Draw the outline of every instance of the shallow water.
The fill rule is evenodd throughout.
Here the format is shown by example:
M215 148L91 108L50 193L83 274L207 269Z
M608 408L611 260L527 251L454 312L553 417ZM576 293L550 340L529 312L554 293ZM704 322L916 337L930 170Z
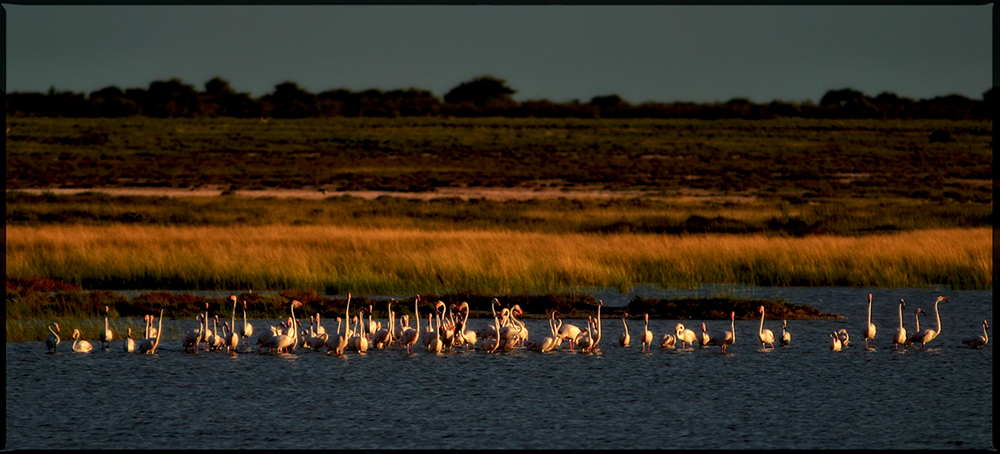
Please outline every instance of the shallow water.
M628 321L633 345L620 348L621 319L604 319L600 353L586 354L564 350L543 354L522 349L498 354L459 351L440 355L396 349L332 356L299 348L294 354L243 353L231 356L223 352L183 353L180 339L166 339L155 357L123 353L121 339L114 341L111 350L76 354L65 339L56 354L46 354L43 342L6 343L6 448L197 448L403 449L412 447L454 449L528 449L532 448L755 449L992 449L992 342L983 349L969 349L959 341L979 333L982 319L992 321L992 292L902 289L727 287L730 294L774 297L840 314L846 319L790 321L791 346L762 349L756 335L760 321L736 321L737 342L723 355L717 347L668 350L655 345L644 354L635 338L643 325L640 318ZM944 332L923 351L916 347L894 352L889 336L898 322L896 300L907 299L904 323L912 331L914 309L920 306L930 313L920 322L934 328L933 301L940 294L950 298L939 305ZM860 332L866 321L867 293L874 293L873 321L878 327L875 350L864 350ZM828 333L844 327L852 334L852 345L840 352L828 351ZM672 330L677 320L650 320L655 339ZM532 340L548 329L545 320L526 320ZM166 321L182 332L197 325L193 320ZM706 321L710 332L729 327L727 321ZM683 296L675 291L648 291L644 296ZM780 335L781 321L765 320L765 327ZM273 321L253 320L257 333ZM711 297L717 289L690 290ZM684 320L685 326L698 327L701 320ZM470 320L473 328L486 321Z

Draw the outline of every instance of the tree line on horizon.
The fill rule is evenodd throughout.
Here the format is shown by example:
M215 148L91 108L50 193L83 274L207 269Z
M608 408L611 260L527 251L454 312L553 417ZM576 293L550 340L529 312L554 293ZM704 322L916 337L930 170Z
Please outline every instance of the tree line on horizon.
M276 85L274 91L255 99L248 94L235 91L226 80L216 77L205 83L203 92L177 78L152 82L148 88L123 89L111 86L87 94L51 89L47 93L17 92L5 94L7 116L80 117L113 117L144 116L158 118L187 117L286 118L339 117L397 117L446 116L465 117L633 118L756 119L788 117L818 118L897 119L992 119L996 99L991 88L983 94L983 99L972 99L955 94L914 101L885 91L873 97L850 88L826 91L818 104L808 101L797 103L778 101L762 104L754 103L744 98L735 98L723 103L663 102L630 103L615 94L594 97L585 103L578 100L559 103L543 99L518 102L510 97L516 92L502 79L484 75L451 89L441 100L429 91L414 88L385 91L371 89L357 92L339 89L312 94L291 81Z

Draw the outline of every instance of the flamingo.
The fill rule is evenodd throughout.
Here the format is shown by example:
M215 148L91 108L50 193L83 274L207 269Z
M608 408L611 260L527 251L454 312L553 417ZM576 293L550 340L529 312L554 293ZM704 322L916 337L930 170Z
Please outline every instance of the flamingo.
M158 325L158 329L155 330L155 337L145 340L140 344L139 348L139 352L153 355L160 344L160 340L162 335L162 323L163 309L161 309L160 317L160 321Z
M227 348L227 353L234 353L239 344L240 336L235 331L235 313L237 305L237 297L232 294L230 298L233 302L233 308L231 316L231 325L224 326L229 330L229 334L224 339L224 343Z
M850 341L850 337L846 329L841 329L837 332L838 334L838 338L841 340L843 348L847 348L849 345Z
M155 316L149 313L148 318L147 330L145 338L153 338L157 336L158 330L152 326L155 320Z
M962 340L962 344L963 343L972 348L980 348L986 345L989 340L987 331L989 328L988 324L985 319L982 324L983 328L983 336L976 336Z
M521 346L528 339L529 333L525 323L516 317L523 315L523 311L517 303L511 309L511 321L519 327L517 334L518 338L517 341Z
M528 343L527 347L532 350L542 353L545 353L553 350L558 342L558 329L555 323L555 311L551 312L548 321L551 335L543 337L541 341L539 341Z
M189 351L193 348L193 352L197 353L199 341L201 337L203 318L202 314L198 314L196 317L199 323L199 328L195 328L188 331L185 335L182 345L185 350ZM146 339L151 339L148 333Z
M594 332L596 333L596 337L593 337L592 343L588 350L588 351L592 352L599 349L597 344L600 342L602 335L601 312L601 308L603 305L603 300L599 300L598 305L597 312L596 316L594 320Z
M581 352L587 352L591 351L593 344L593 335L595 328L594 322L592 316L588 316L587 325L586 323L587 329L580 333L575 341L575 345L579 347Z
M904 344L907 340L907 335L906 330L903 325L902 314L902 310L905 306L905 302L901 298L898 306L899 316L899 325L893 337L894 347L897 351L899 348L899 346Z
M258 354L265 344L273 337L280 333L280 327L284 327L284 322L280 323L278 328L272 325L268 327L268 329L263 331L259 334L255 343L257 345L259 345L258 350Z
M569 346L571 350L575 349L575 340L582 332L580 328L574 325L570 324L565 324L560 327L558 333L559 337L567 339L569 342Z
M787 330L787 321L783 319L782 336L780 342L782 346L789 346L791 338L791 334Z
M650 344L652 343L653 338L653 334L648 328L648 313L644 313L644 322L645 324L640 339L642 347L642 351L645 352L649 351Z
M388 314L388 326L377 331L373 337L374 344L377 349L384 349L392 342L393 324L393 317L391 309L392 299L388 304L387 308Z
M229 324L229 322L224 322L223 335L223 345L226 349L228 354L235 354L240 341L239 335L235 331Z
M683 349L685 343L688 344L688 348L692 348L694 343L697 339L697 335L692 330L688 329L687 330L683 324L676 324L675 329L676 341L681 341L681 348ZM703 345L707 344L707 340ZM703 328L704 330L704 323Z
M131 338L132 332L132 328L127 328L127 337L124 343L124 352L129 353L133 352L136 346L135 341Z
M619 339L619 343L621 347L628 347L630 342L630 337L627 324L625 320L630 314L624 313L622 320L624 328L624 332L620 335Z
M926 343L939 336L942 328L939 314L938 305L941 301L947 301L947 297L939 296L936 301L934 307L936 318L936 329L926 329L917 333L907 339L907 342L912 344L917 342L921 343L921 350L925 350Z
M341 333L342 317L336 317L338 324L337 334L335 337L327 339L327 355L332 351L337 355L342 355L348 343L348 338L345 333Z
M359 323L362 323L359 327L359 333L355 338L355 342L354 347L359 353L363 353L367 352L368 347L369 343L367 337L367 333L364 324L363 319L364 307L359 312Z
M214 318L213 330L209 337L209 345L211 350L216 350L220 349L223 345L223 337L220 333L218 329L218 325L219 319L217 313Z
M758 334L759 339L762 344L762 349L766 348L766 344L771 344L771 348L773 349L774 335L772 331L768 329L764 329L763 326L765 315L765 310L763 305L759 306L759 311L761 314L761 320L759 329Z
M874 338L876 334L876 327L871 321L872 298L872 294L869 294L868 299L868 321L867 325L863 334L865 341L866 348L869 348L869 340L871 340L871 348L874 348Z
M294 308L303 304L297 300L293 300L290 304L290 310L291 314L289 328L286 333L277 335L269 339L263 346L267 346L269 349L274 348L276 352L280 352L283 350L287 350L298 341L298 329L296 326L296 320L294 314Z
M829 335L831 337L830 346L831 351L841 351L842 343L838 336L836 332L834 332Z
M317 336L321 336L327 333L325 328L321 326L320 318L320 314L317 312L315 316L316 324L316 332Z
M710 337L707 333L706 323L701 323L701 332L697 339L701 347L707 347L710 341Z
M915 331L913 332L917 333L920 332L919 317L920 313L926 315L926 311L922 310L924 309L917 308L915 312ZM913 343L908 338L907 340L904 344L905 346L909 346Z
M105 318L105 328L99 333L99 337L101 344L101 348L108 350L110 349L111 340L113 339L113 334L109 327L108 317L109 315L109 306L105 306L106 315ZM105 342L108 345L105 348Z
M47 336L45 340L46 344L47 352L51 353L55 353L60 340L58 333L60 329L57 323L53 321L47 327L51 334ZM53 331L53 326L55 328Z
M210 349L211 345L210 341L213 335L212 331L208 329L209 315L209 305L210 304L206 303L206 307L205 316L203 319L203 329L201 330L199 338L197 344L205 343L206 345L205 351ZM196 353L197 351L197 345L196 346Z
M480 346L482 350L488 353L494 353L499 346L501 341L500 336L500 320L497 319L497 315L495 309L495 305L499 305L499 302L495 297L491 306L491 310L493 314L494 322L493 326L494 330L494 337L484 338Z
M668 333L663 336L660 344L662 348L666 348L671 349L675 348L676 340L675 336Z
M457 333L462 341L466 344L466 349L470 348L475 351L475 345L478 339L475 331L471 330L460 330ZM460 314L463 314L461 325L463 328L468 325L469 306L467 302L463 302L458 308Z
M249 351L249 339L253 332L253 326L248 323L246 309L247 311L247 303L245 299L243 302L243 324L241 328L240 336L244 339L245 343L245 349Z
M495 325L490 324L486 324L479 327L476 331L477 337L483 339L489 338L496 334L494 330L499 331ZM497 298L494 298L491 304L491 310L493 310L493 305L498 305L500 304ZM493 320L498 320L495 316Z
M72 337L74 341L72 349L76 352L90 352L93 348L92 344L85 340L80 340L81 333L78 328L73 330Z
M419 326L419 321L420 319L418 309L419 295L416 295L414 303L414 318L416 322L416 328L404 331L401 337L401 341L406 347L408 354L412 354L412 348L418 340L420 327Z
M717 345L721 347L722 353L726 353L727 347L735 343L735 328L734 326L735 314L734 310L731 314L731 330L719 332L712 336L709 341L708 345Z

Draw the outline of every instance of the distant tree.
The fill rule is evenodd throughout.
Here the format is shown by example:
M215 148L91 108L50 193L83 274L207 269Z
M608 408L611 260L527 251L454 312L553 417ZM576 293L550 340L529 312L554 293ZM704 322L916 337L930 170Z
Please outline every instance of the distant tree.
M589 105L594 107L594 113L595 117L605 117L612 118L622 116L626 111L630 110L631 106L619 96L615 94L599 96L591 98Z
M357 96L353 93L344 89L333 90L325 91L317 95L316 100L317 113L322 116L330 116L328 117L340 116L355 117L359 115L359 108Z
M511 95L517 92L506 86L506 82L502 79L495 78L490 76L483 76L468 82L465 82L450 90L444 97L445 102L451 104L471 103L478 107L482 107L492 102L499 101L511 102L510 94Z
M820 106L832 109L834 112L834 116L853 118L865 118L881 116L875 107L862 92L848 88L837 90L829 90L821 99Z
M406 90L394 90L386 93L396 115L401 116L421 116L436 115L440 113L441 109L441 100L434 96L431 92L414 88Z
M764 116L769 118L784 117L800 117L802 114L800 107L794 104L780 101L773 101L764 107Z
M125 93L119 88L115 86L110 86L91 93L89 96L92 109L92 115L99 117L120 117L139 114L140 110L139 106L132 100L126 97Z
M199 100L196 92L192 86L185 84L177 78L173 78L167 81L154 81L146 92L142 110L145 115L158 118L173 117L190 117L199 111Z
M316 96L298 87L296 83L290 82L285 82L275 86L275 93L266 95L260 99L261 107L261 113L265 115L269 115L276 118L302 118L314 116L316 113Z
M230 87L229 82L219 77L216 77L205 83L205 91L198 94L201 101L201 114L208 116L226 116L243 118L258 116L258 108L247 93L237 93Z

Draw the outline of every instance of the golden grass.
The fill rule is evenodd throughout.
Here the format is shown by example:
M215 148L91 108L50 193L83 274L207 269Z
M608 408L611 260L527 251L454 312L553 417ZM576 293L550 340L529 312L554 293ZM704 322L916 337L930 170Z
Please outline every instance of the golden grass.
M230 289L335 289L360 293L406 293L466 290L493 293L548 291L585 286L610 286L624 289L637 284L687 286L703 283L745 283L763 285L836 285L889 287L947 285L959 288L990 288L992 284L992 229L943 229L860 237L819 236L790 238L744 235L555 234L472 230L431 232L411 229L271 225L256 227L97 226L55 226L35 227L7 225L7 272L10 277L45 276L85 286L109 285L151 288L159 286Z

